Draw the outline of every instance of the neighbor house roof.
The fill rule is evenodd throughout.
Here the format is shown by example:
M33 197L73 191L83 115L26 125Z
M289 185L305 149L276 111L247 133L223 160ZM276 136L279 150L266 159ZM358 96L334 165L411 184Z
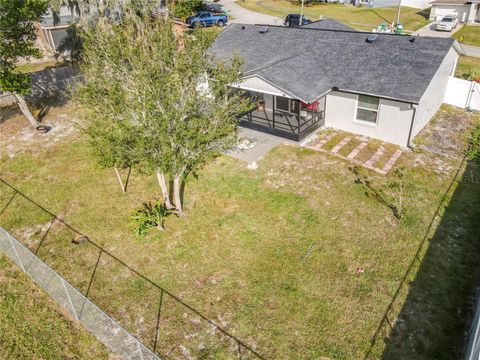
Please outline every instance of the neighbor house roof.
M368 94L417 104L455 40L447 38L415 37L412 43L413 37L380 33L372 44L365 41L370 34L356 31L328 30L305 28L292 28L269 26L267 32L259 31L266 26L252 25L232 24L219 35L210 49L211 54L221 60L227 60L237 53L244 61L243 76L257 76L282 90L286 93L309 104L335 88L345 91Z
M323 19L319 20L303 26L305 28L319 29L328 30L339 30L356 31L356 30L346 25L339 21L332 19Z

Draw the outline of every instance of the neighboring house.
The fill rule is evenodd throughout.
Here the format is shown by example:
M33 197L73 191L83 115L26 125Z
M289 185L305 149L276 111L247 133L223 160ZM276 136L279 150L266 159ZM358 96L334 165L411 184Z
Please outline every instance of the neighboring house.
M341 3L355 5L357 6L362 5L367 6L373 8L394 7L398 7L398 0L340 0ZM400 0L402 6L423 9L430 7L432 0Z
M480 21L480 0L433 0L430 16L430 20L439 20L443 17L447 15L452 14L456 15L459 21L466 23Z
M256 104L253 110L240 116L240 125L269 133L292 140L300 141L321 126L331 127L397 144L406 147L433 116L443 102L449 77L454 74L458 56L464 52L456 41L448 38L416 37L387 34L374 34L356 31L315 29L310 27L296 28L233 24L219 35L210 49L211 54L218 59L226 60L236 53L244 60L243 78L240 83L232 85L246 91Z
M62 40L66 37L67 33L66 31L70 23L78 21L78 16L67 6L62 6L56 18L50 10L44 15L41 22L37 26L37 37L45 44L46 44L51 51L56 51Z

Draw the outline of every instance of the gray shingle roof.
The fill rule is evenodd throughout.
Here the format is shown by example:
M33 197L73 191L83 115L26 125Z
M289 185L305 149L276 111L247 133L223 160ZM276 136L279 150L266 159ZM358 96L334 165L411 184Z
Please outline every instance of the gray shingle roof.
M352 31L356 31L356 30L346 25L339 21L332 19L322 19L303 26L305 28L319 29L328 30L339 30Z
M219 35L209 51L216 57L225 60L237 53L244 61L244 76L259 75L291 95L306 102L313 102L325 93L335 87L341 90L368 94L410 102L418 103L441 63L455 41L447 38L416 37L413 43L409 41L410 37L397 35L378 34L375 42L371 44L365 41L370 33L351 31L338 31L301 28L269 27L268 33L260 34L260 25L250 25L232 24Z

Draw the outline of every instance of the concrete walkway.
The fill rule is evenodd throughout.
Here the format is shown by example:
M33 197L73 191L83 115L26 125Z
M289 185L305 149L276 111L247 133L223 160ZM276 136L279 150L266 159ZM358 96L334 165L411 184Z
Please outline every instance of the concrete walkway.
M238 136L240 141L247 139L253 142L253 146L250 148L242 149L238 147L235 149L227 152L227 155L248 163L253 168L257 167L256 162L264 157L267 153L280 144L289 141L284 139L268 134L250 129L240 127Z
M229 15L234 18L229 21L232 23L255 24L260 24L279 25L283 22L281 19L268 15L263 14L252 11L235 4L235 0L221 0L214 4L217 6L220 5L223 11L227 11Z

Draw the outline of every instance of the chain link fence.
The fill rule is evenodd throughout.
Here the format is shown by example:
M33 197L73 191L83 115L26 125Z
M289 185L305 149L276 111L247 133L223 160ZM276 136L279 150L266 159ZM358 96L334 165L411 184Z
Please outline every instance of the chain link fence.
M9 257L55 300L108 347L123 359L264 359L258 352L168 291L132 268L5 181L0 178L0 250Z

